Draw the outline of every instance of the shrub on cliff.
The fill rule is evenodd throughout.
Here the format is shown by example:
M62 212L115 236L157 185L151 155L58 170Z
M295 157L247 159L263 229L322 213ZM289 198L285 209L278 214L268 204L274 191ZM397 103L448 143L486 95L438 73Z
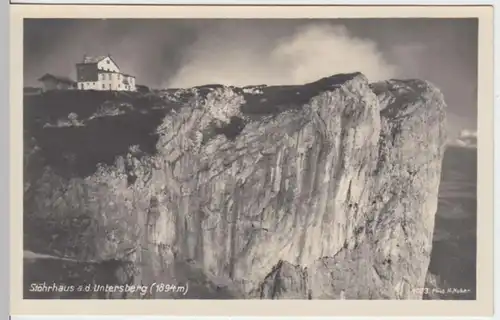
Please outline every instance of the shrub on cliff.
M89 119L91 119L108 116L114 116L118 115L123 114L125 113L123 109L122 111L120 107L121 106L116 103L109 101L104 102L99 108Z
M54 127L58 128L67 127L72 127L85 126L84 122L78 119L78 115L76 113L72 112L68 114L67 119L58 119L56 123L56 124L47 123L42 127L47 128Z
M229 124L233 116L240 116L241 114L240 106L245 103L243 96L236 93L231 89L227 87L221 87L223 88L218 88L208 94L203 104L203 107L208 110L210 114L214 119L223 123L224 124Z

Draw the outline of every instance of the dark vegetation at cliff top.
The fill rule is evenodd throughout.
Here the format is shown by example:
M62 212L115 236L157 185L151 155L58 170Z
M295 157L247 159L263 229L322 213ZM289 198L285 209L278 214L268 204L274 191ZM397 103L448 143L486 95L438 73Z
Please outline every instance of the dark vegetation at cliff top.
M34 143L39 149L37 160L57 170L64 176L76 175L85 177L95 171L97 163L112 164L115 160L116 156L126 154L131 145L138 145L146 153L154 152L157 139L153 131L161 122L166 113L167 109L154 109L153 106L164 102L154 95L132 94L125 93L115 94L110 92L59 91L61 92L49 92L39 95L24 97L24 140L25 146ZM78 120L86 120L99 111L102 106L111 102L115 111L115 115L97 117L86 121L82 126L74 125L69 126L57 125L58 121L64 120L69 121L68 116L73 113L77 115ZM54 126L46 126L55 122ZM35 141L29 141L33 137Z
M48 165L59 174L66 177L76 176L85 177L95 172L97 163L112 165L118 156L127 154L131 146L138 146L144 155L155 154L158 137L156 130L168 113L185 106L193 96L192 90L167 89L148 92L71 91L56 91L24 96L24 138L25 154L30 152L35 145L38 149L36 160L39 168ZM359 74L355 73L325 78L313 83L299 86L251 86L243 88L232 88L235 92L244 96L246 103L241 106L241 111L251 119L257 119L264 115L275 115L287 110L298 110L312 98L323 91L333 88ZM214 134L223 134L231 140L246 126L242 118L232 117L230 123L223 127L214 129ZM202 98L221 85L207 85L194 88ZM175 99L166 98L177 93ZM25 172L26 178L30 178L29 172Z

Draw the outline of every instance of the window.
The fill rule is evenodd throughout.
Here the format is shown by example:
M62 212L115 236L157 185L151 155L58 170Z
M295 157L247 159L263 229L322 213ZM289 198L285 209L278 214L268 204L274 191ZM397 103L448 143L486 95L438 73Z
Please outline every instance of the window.
M118 88L121 88L121 86L122 85L118 84Z
M104 90L105 88L105 84L103 82L102 87Z

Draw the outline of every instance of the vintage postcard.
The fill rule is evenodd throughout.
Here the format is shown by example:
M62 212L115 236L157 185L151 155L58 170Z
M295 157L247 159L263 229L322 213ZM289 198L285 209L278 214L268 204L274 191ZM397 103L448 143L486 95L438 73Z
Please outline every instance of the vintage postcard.
M12 314L43 314L278 315L485 316L493 313L493 116L493 11L492 7L190 6L146 6L16 5L11 7L12 241Z

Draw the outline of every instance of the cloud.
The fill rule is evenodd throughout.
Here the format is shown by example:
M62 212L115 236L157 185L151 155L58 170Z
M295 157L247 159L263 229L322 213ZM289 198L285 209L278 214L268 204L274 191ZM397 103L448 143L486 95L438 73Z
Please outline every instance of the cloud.
M477 146L477 131L465 129L461 131L459 136L456 140L451 143L452 145L470 148L476 148Z
M202 31L198 39L184 51L181 66L164 86L171 87L188 87L206 84L222 84L239 86L257 84L281 84L285 85L311 82L323 77L339 73L362 72L372 81L387 79L396 76L396 67L386 61L373 41L351 36L345 27L322 24L311 24L297 29L292 35L270 42L264 34L250 34L237 29L224 31L207 29Z

